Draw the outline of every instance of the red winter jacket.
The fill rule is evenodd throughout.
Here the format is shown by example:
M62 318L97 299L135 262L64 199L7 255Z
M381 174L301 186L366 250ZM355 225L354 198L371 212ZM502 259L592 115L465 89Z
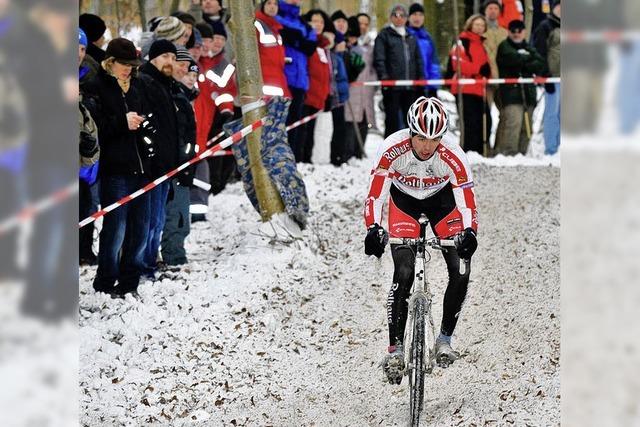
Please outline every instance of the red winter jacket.
M228 112L233 114L234 108L233 100L237 95L237 88L235 67L224 58L224 51L212 58L203 58L200 65L209 65L209 68L201 67L202 72L198 77L198 85L200 92L194 103L195 114L196 118L196 139L200 152L205 149L208 138L216 113Z
M508 29L508 24L513 20L523 20L523 15L521 11L522 6L519 0L502 0L502 12L500 17L498 18L498 22L501 27Z
M319 110L324 110L326 100L330 93L331 87L331 60L328 48L330 41L321 34L318 38L318 46L312 56L308 58L309 87L305 97L304 104Z
M486 51L483 45L484 37L469 31L465 31L460 34L460 45L458 49L455 45L450 52L451 65L454 73L454 78L457 78L458 63L457 52L459 49L461 59L460 64L461 78L491 78L491 72ZM462 86L462 93L483 96L483 86L480 82L476 84ZM452 84L451 89L452 94L458 94L458 84Z
M285 64L285 49L282 43L282 38L279 31L284 27L274 18L269 16L258 10L256 13L256 18L255 25L264 87L262 92L266 95L280 95L278 88L283 90L281 96L291 98L284 70Z

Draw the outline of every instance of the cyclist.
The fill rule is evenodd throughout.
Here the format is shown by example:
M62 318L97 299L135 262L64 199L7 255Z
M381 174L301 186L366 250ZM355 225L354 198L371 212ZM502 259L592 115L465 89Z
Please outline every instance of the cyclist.
M443 314L439 336L436 341L436 360L445 367L460 356L451 348L451 340L467 291L469 271L462 275L459 271L460 259L469 260L477 247L477 220L473 178L465 154L453 136L448 133L448 114L443 104L436 98L419 97L411 106L407 115L408 129L399 130L386 138L380 149L371 173L372 177L364 211L365 221L368 230L365 241L365 253L381 258L388 240L388 233L381 225L383 205L390 194L388 228L392 237L418 238L419 234L418 219L423 212L428 218L434 234L440 238L451 238L459 233L459 240L456 249L443 252L448 272L448 285L444 295ZM391 249L394 265L393 283L387 301L387 316L389 332L389 348L382 365L389 382L400 384L404 369L403 339L408 309L408 299L414 278L414 247L392 244Z

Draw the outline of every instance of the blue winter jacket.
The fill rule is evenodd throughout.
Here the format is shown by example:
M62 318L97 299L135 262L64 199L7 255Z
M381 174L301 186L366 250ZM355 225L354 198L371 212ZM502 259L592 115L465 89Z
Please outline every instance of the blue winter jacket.
M315 52L317 41L316 35L312 28L303 21L300 16L300 7L286 3L282 0L280 0L279 5L278 14L275 19L285 27L280 31L285 49L285 55L291 59L291 63L285 64L285 74L289 87L305 90L308 90L309 84L309 79L307 65L307 58Z
M423 62L425 79L442 79L441 74L439 61L435 44L431 36L424 27L416 28L407 26L407 31L416 38L422 56ZM436 89L439 85L430 85L429 88Z
M345 52L332 52L331 53L333 65L333 77L335 81L339 104L343 104L348 101L349 95L349 85L344 56Z

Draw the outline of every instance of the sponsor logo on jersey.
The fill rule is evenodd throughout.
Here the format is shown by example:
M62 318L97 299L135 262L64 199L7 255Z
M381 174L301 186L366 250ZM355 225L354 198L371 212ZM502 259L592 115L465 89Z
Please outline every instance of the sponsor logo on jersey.
M397 174L396 177L397 180L404 185L415 188L420 188L436 186L446 182L446 179L442 177L427 177L423 178L416 176L409 176Z
M458 162L458 161L445 150L441 151L441 156L445 159L446 159L450 166L457 172L461 172L463 170Z
M405 153L409 150L411 145L409 140L401 145L396 145L387 150L383 155L383 156L387 161L391 162L399 156Z

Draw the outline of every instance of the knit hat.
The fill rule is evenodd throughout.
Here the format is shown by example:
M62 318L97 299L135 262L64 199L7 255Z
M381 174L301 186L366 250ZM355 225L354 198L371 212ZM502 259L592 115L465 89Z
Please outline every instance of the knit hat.
M219 21L214 21L210 23L210 24L213 31L213 35L218 35L223 36L227 39L227 33L223 23Z
M79 45L85 46L86 47L88 45L88 41L87 37L85 33L82 29L78 29L79 37Z
M164 16L158 16L151 18L147 23L147 27L149 32L155 32L156 29L159 24L164 18Z
M189 62L193 60L193 59L187 49L181 46L177 46L176 49L176 61L181 62Z
M191 60L189 64L188 72L194 72L198 74L200 73L200 70L198 65L196 61L192 59Z
M340 19L348 20L347 16L345 14L342 10L337 10L332 14L330 18L332 22L337 20Z
M508 25L508 29L510 32L514 32L516 30L521 30L525 29L525 25L523 21L516 19L511 21L510 21Z
M484 12L488 5L493 4L497 5L500 9L501 11L502 9L502 4L500 0L485 0L485 1L482 6L481 12L484 14Z
M424 14L424 7L419 3L413 3L409 8L409 12L408 14L409 16L413 14L413 13L420 12Z
M106 25L103 19L96 15L87 13L85 13L79 16L79 27L84 31L87 36L88 40L92 43L100 39L104 34L106 30Z
M113 57L119 62L135 66L139 66L141 62L138 57L137 51L134 44L130 40L123 38L115 38L110 41L106 49L106 58Z
M182 22L186 24L191 24L189 25L195 26L196 22L195 18L190 14L185 12L179 11L175 12L170 16L173 16L177 18Z
M175 45L171 42L165 39L159 39L154 41L149 50L148 57L150 61L159 56L166 53L172 53L177 56L177 50Z
M405 6L402 4L395 4L390 10L390 16L394 14L395 12L400 11L404 12L406 16L407 12L407 10Z
M172 42L177 40L184 35L185 31L185 27L183 23L176 17L170 16L162 19L155 30L156 35L158 39L165 39Z
M210 24L204 22L200 22L196 24L196 29L200 32L201 36L201 38L213 38L213 30Z

